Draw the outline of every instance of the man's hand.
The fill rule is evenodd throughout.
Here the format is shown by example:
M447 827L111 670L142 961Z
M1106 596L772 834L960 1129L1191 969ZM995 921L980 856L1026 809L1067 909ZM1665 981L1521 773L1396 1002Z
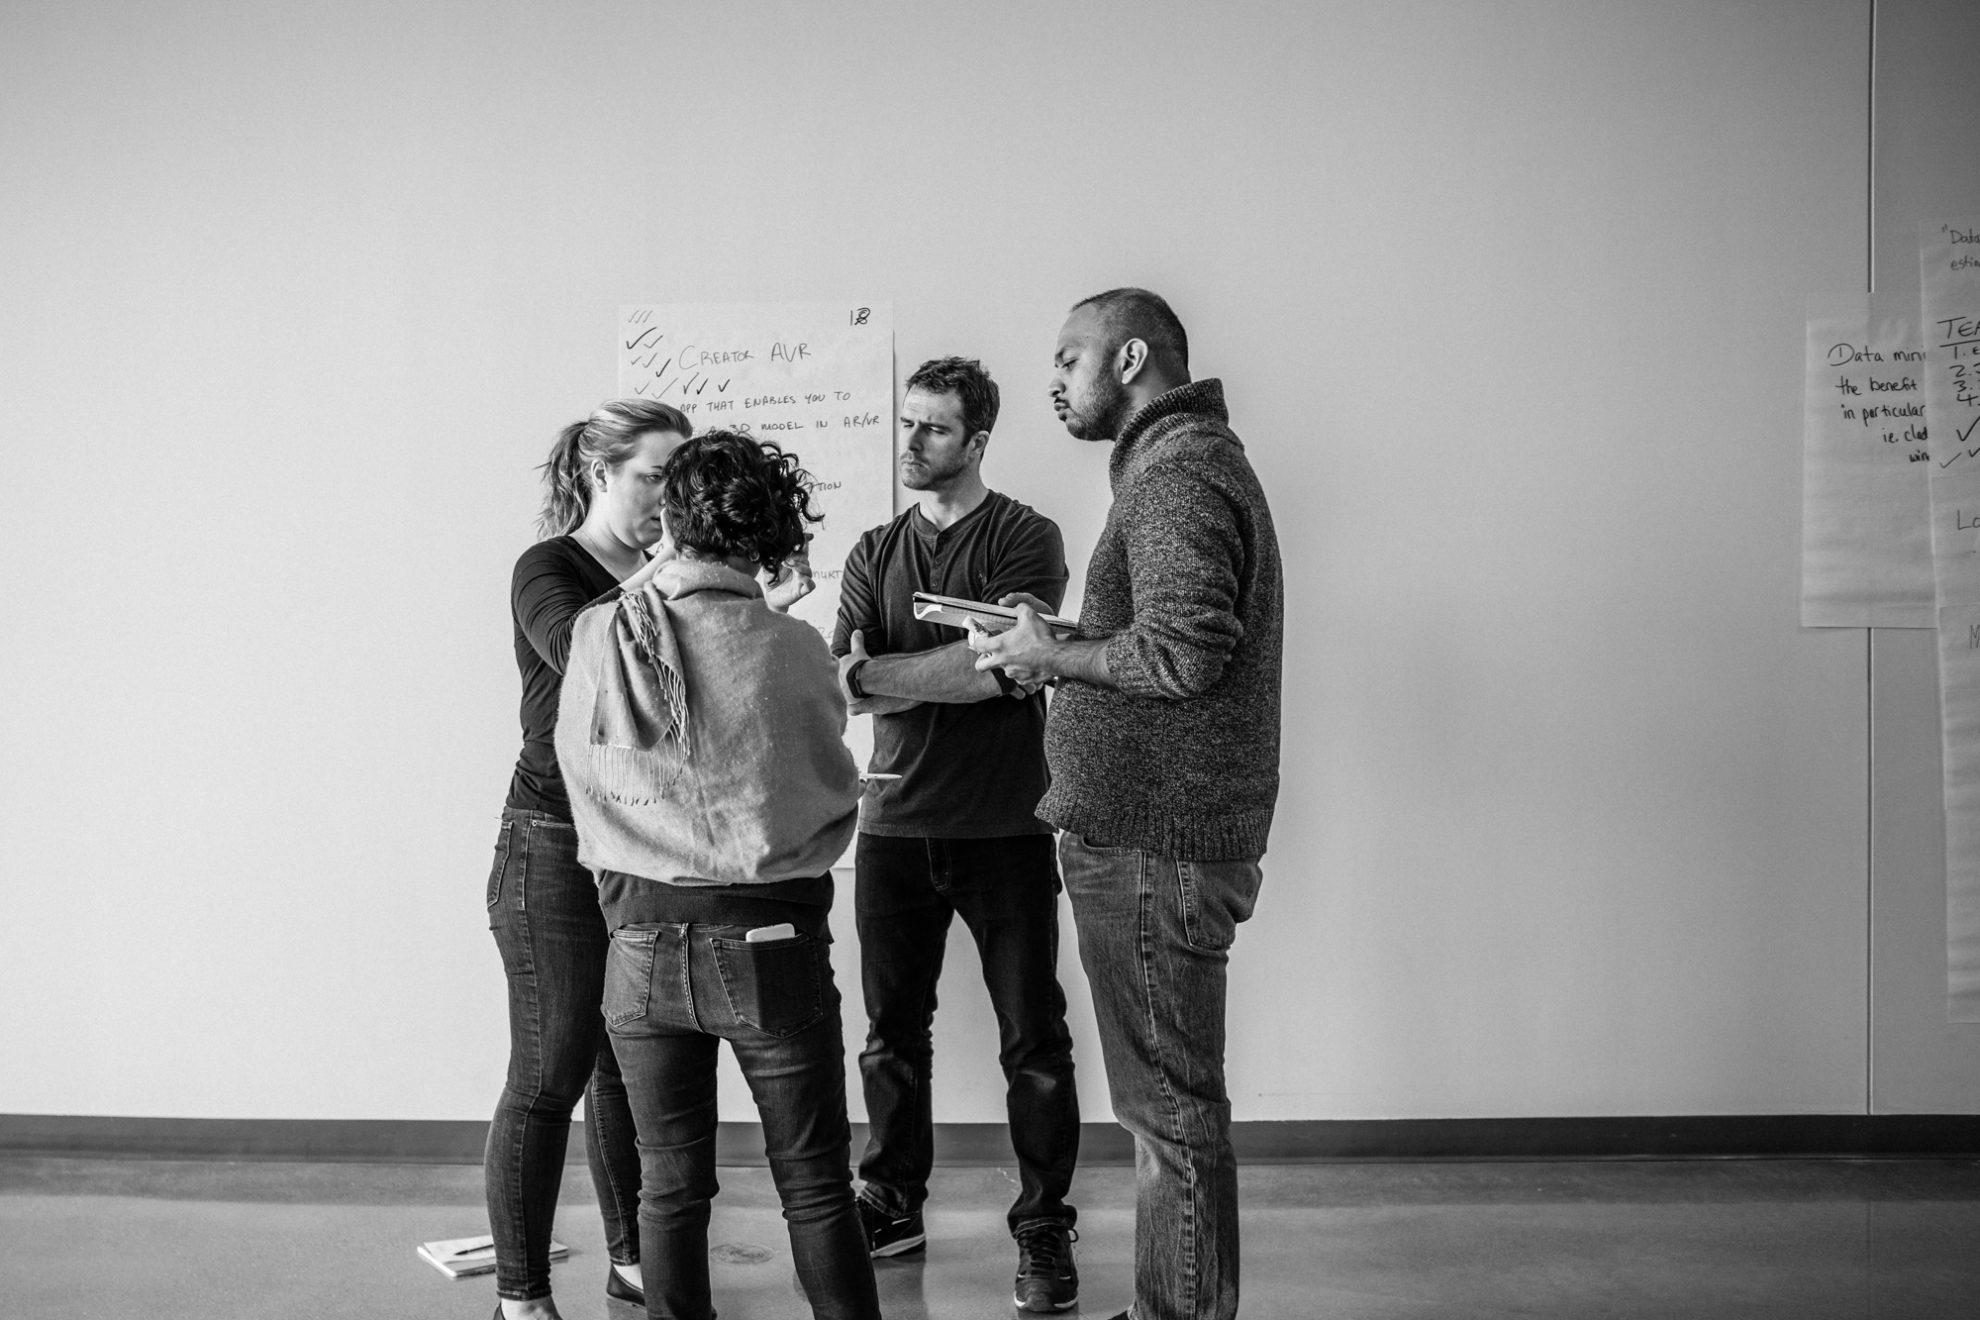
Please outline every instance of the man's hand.
M1028 606L1036 613L1042 615L1051 613L1051 607L1042 599L1031 593L1007 593L995 603L1006 608L1014 608L1020 606Z
M838 660L838 673L842 694L847 702L849 715L890 714L911 708L920 703L904 698L871 695L856 698L847 682L847 676L855 665L871 658L864 645L863 631L855 629L850 633L848 653Z
M842 692L849 704L858 699L853 694L847 682L847 676L854 666L871 658L864 645L863 630L855 629L850 633L848 653L838 659L838 675Z
M1023 593L1005 597L997 603L1017 609L1016 622L1007 630L994 634L986 631L972 621L969 629L968 644L977 657L975 667L980 671L1001 667L1012 680L1021 684L1053 676L1056 672L1049 663L1055 643L1050 631L1038 617L1044 603Z
M1001 667L1007 676L1030 692L1050 679L1070 679L1106 687L1115 687L1107 659L1108 637L1059 640L1039 616L1047 610L1044 602L1026 593L1014 593L1000 598L999 604L1016 610L1016 623L1004 632L993 634L972 625L967 643L976 656L975 666L979 670Z
M1031 696L1048 684L1057 675L1050 671L1014 661L1008 661L1002 665L1005 675L1019 686L1020 691L1011 695L1020 698ZM996 603L1007 608L1027 608L1039 615L1051 613L1049 604L1033 594L1020 592L1003 595ZM987 667L979 662L978 669ZM1047 630L1048 639L1053 637Z
M1017 686L1017 690L1011 694L1014 699L1023 699L1034 695L1048 685L1054 676L1034 670L1019 668L1014 670L1007 668L1003 671Z

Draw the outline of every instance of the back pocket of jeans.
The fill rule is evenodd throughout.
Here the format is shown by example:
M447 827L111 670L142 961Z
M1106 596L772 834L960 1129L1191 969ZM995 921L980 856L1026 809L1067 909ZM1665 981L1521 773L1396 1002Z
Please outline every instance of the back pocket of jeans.
M612 931L606 966L602 1008L608 1028L617 1028L645 1018L649 1009L655 957L657 929L628 926Z
M802 933L791 939L758 943L717 937L709 940L732 1014L742 1023L773 1036L788 1037L815 1024L824 1014L824 997L820 963L825 956L823 943Z
M486 888L485 906L492 910L500 900L511 847L514 824L512 820L503 820L500 826L494 852L493 861Z

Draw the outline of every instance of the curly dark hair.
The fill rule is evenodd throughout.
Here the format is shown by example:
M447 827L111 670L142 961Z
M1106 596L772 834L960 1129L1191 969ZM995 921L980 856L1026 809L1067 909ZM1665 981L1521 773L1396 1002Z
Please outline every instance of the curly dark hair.
M672 453L661 472L663 510L674 545L702 557L724 558L741 556L767 567L775 567L805 546L807 524L823 520L810 504L815 482L796 457L775 444L735 431L716 429L697 434Z

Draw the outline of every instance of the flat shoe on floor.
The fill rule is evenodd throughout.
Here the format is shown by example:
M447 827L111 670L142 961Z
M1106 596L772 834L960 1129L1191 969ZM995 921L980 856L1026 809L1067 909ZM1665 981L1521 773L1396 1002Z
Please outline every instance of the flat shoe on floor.
M605 1289L608 1298L644 1307L645 1303L643 1289L630 1284L618 1272L616 1268L608 1268L608 1281Z

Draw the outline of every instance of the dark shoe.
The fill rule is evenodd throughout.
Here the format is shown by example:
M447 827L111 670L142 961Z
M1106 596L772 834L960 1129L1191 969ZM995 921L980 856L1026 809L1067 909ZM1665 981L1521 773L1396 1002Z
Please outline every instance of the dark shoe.
M877 1258L906 1254L923 1250L927 1241L921 1211L913 1211L904 1216L895 1217L862 1196L855 1196L856 1208L872 1257Z
M626 1281L616 1268L608 1266L608 1280L605 1291L608 1298L641 1307L645 1305L644 1290Z
M1077 1232L1063 1223L1040 1221L1021 1226L1017 1232L1020 1255L1014 1295L1015 1304L1022 1309L1033 1312L1054 1312L1066 1310L1077 1304L1078 1278L1071 1245L1077 1238Z

